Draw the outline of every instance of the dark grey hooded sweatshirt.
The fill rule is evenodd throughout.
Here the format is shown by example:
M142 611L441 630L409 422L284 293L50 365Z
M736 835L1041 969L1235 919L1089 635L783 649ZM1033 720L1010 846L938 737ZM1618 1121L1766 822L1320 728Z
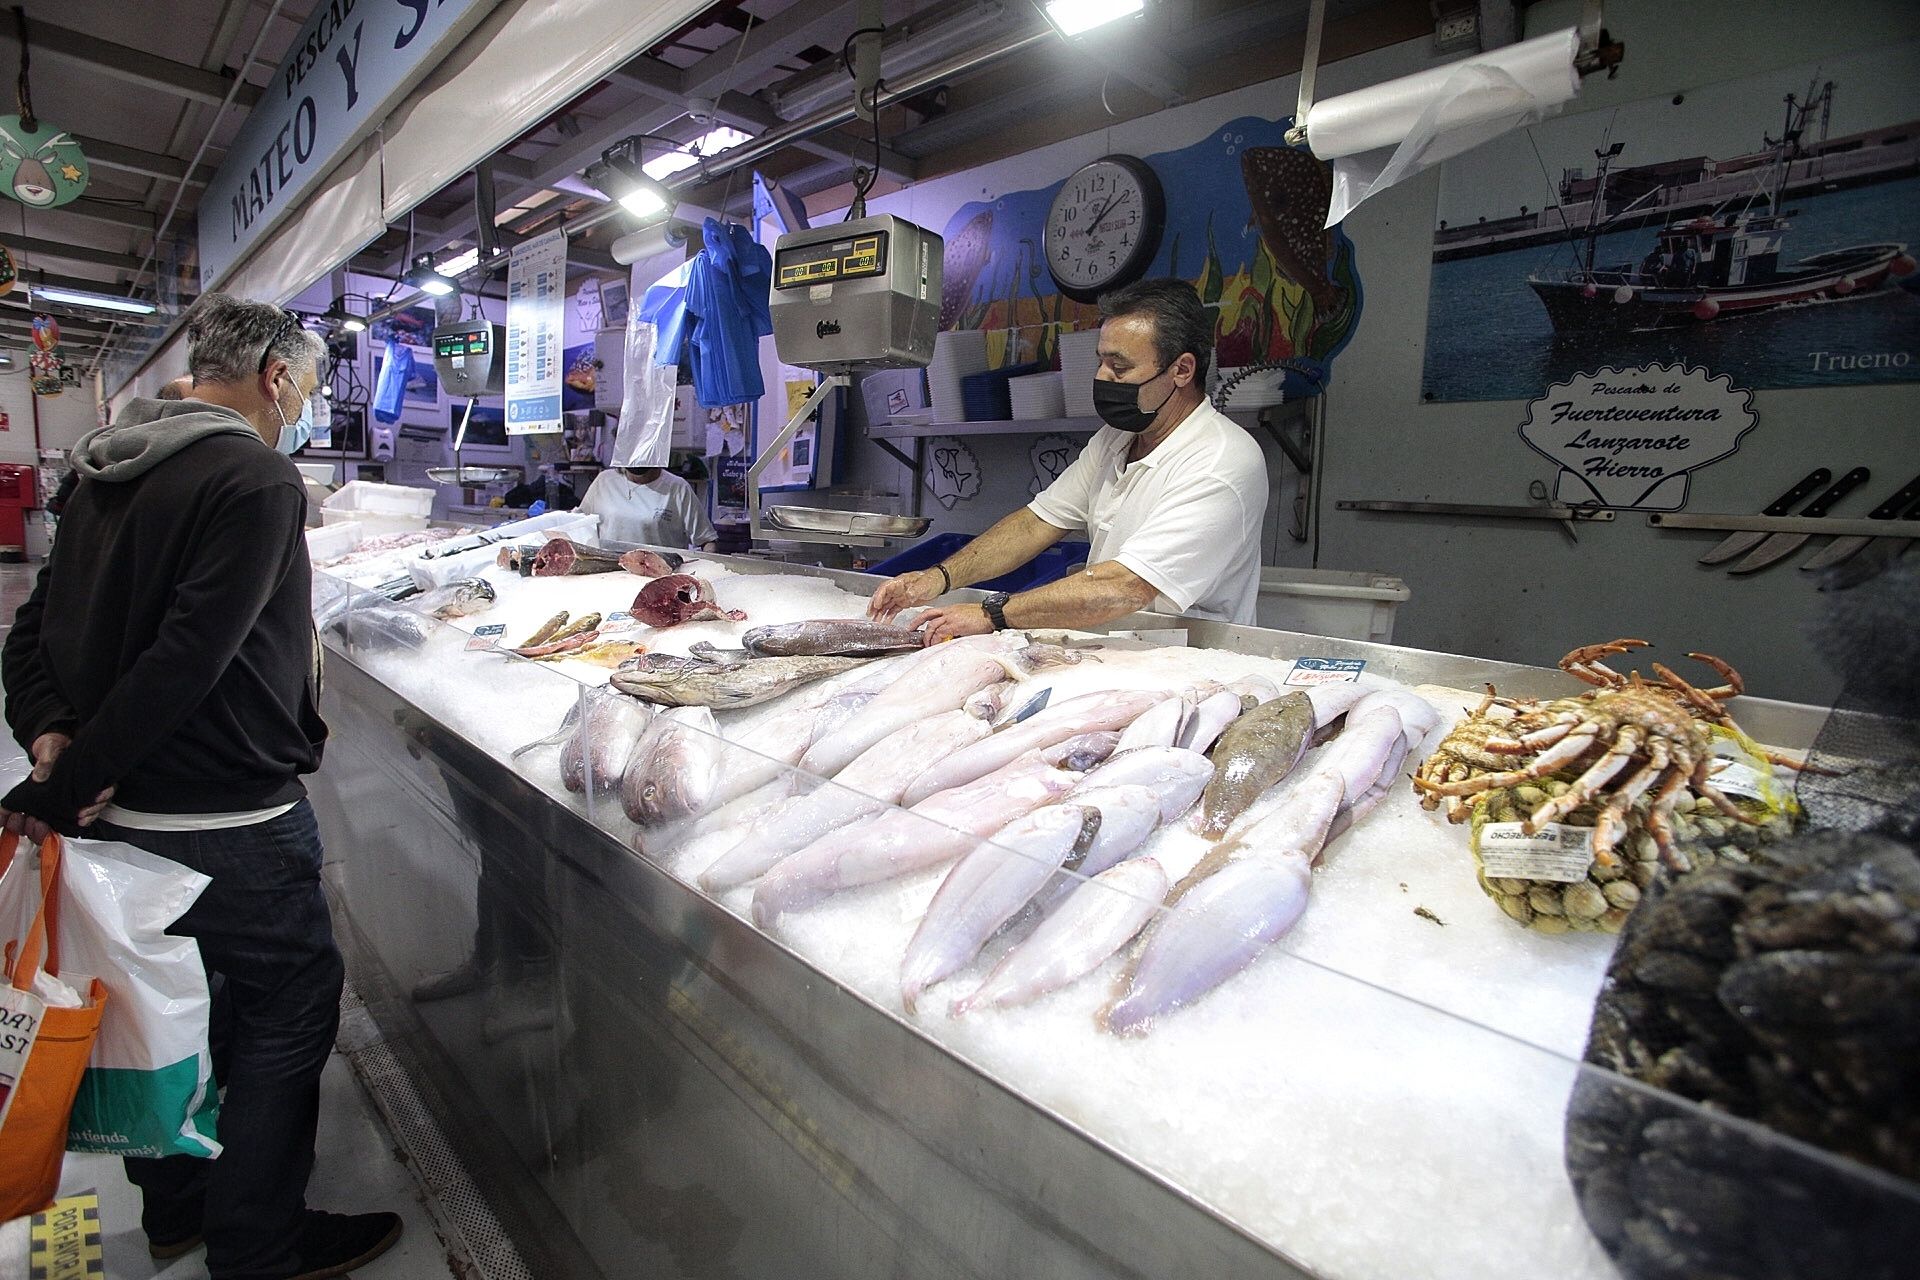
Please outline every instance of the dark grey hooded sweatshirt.
M24 782L0 802L72 832L78 811L106 786L117 787L114 803L138 811L181 814L251 811L287 803L305 795L298 776L317 769L326 732L313 701L309 565L303 534L306 500L298 472L235 412L202 402L135 399L114 424L83 436L70 459L82 478L60 521L53 553L0 651L8 723L23 748L48 731L74 737L46 783Z

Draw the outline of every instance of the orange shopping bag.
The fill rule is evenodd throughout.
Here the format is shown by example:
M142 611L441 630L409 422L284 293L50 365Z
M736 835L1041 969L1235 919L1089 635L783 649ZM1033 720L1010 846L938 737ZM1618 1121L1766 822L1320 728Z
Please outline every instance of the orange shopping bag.
M37 1010L38 1026L0 1126L0 1221L43 1210L55 1199L66 1143L69 1114L97 1033L106 996L102 982L89 978L81 1007L68 1008L47 1005ZM37 889L26 889L24 878L31 879L28 859L15 864L18 836L0 833L0 881L32 894L31 922L19 937L9 936L5 943L5 985L20 1008L19 994L32 993L40 973L59 976L58 935L59 870L62 848L59 836L49 836L40 849Z

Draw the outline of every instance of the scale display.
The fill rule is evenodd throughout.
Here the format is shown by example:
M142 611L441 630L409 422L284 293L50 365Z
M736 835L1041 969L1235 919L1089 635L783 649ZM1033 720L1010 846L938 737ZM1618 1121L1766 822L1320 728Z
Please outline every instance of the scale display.
M441 332L434 334L433 352L436 359L489 353L491 346L490 326L469 331Z
M827 241L775 250L775 286L784 289L885 275L887 268L888 232L880 230L844 239Z

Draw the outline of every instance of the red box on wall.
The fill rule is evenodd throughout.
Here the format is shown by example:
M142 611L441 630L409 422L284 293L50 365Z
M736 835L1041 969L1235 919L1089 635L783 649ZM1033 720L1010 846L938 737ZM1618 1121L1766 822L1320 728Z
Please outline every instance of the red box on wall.
M30 465L12 464L0 464L0 546L25 548L25 511L38 505L36 468Z

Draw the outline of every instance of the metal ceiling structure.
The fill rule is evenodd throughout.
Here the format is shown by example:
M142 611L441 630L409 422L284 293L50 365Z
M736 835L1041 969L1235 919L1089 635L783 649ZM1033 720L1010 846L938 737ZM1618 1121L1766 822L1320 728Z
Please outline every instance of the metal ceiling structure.
M79 139L94 174L86 197L59 209L0 208L0 241L13 250L25 281L186 304L194 292L190 256L199 196L312 6L307 0L25 0L35 110ZM482 196L492 188L489 246L583 219L599 225L576 239L572 258L582 269L613 266L605 246L627 228L583 175L606 147L632 134L657 134L683 146L723 123L757 137L851 102L852 83L841 56L858 25L859 0L718 0L694 19L530 127L488 160L484 179L470 173L439 191L345 266L389 278L405 270L410 252L446 257L479 242ZM877 192L975 166L1176 104L1296 70L1309 0L1152 0L1145 15L1075 41L1035 40L950 82L931 85L881 109ZM1034 0L884 0L882 75L898 81L1043 28ZM818 210L845 205L856 167L875 164L871 126L856 120L793 140L752 165ZM1324 55L1329 61L1433 32L1430 0L1332 0ZM698 168L675 180L683 203L738 214L750 207L752 184L742 172L705 180ZM91 359L124 318L52 306L77 353ZM26 303L0 297L0 347L25 337ZM0 68L17 69L20 50L13 23L0 18Z

